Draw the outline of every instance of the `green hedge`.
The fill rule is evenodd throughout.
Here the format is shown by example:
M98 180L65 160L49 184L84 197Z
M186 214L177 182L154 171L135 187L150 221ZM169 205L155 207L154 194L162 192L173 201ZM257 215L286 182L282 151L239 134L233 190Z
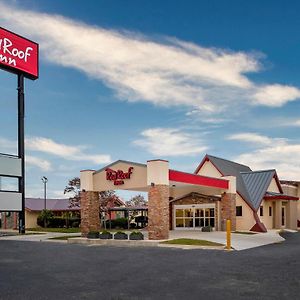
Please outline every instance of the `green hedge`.
M114 229L127 229L128 227L128 218L119 218L109 221L108 219L106 222L106 228L110 228L110 221L111 223L111 228Z
M67 227L78 228L81 220L79 219L81 218L72 218L66 219L62 217L51 217L47 219L47 227L54 228L62 228ZM44 227L44 220L40 217L38 217L37 221L37 225Z

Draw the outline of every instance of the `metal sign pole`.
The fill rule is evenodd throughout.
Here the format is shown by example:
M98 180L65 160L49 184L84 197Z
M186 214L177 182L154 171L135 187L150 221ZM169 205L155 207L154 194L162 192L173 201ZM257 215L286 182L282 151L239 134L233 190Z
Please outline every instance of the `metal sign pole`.
M18 89L17 87L18 93L18 156L21 160L21 176L19 179L19 191L22 196L22 209L19 213L19 233L24 234L25 232L25 160L24 125L24 74L18 74Z

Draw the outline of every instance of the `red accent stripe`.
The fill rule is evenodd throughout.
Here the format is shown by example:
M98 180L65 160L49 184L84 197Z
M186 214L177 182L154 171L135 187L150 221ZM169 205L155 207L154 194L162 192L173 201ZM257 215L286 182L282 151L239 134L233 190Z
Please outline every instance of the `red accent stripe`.
M283 195L275 195L273 196L265 196L264 199L267 200L294 200L296 201L300 199L298 197Z
M173 170L169 170L169 180L172 181L181 182L191 184L206 186L224 189L228 189L229 187L229 181L224 179L213 178L209 177L182 172Z

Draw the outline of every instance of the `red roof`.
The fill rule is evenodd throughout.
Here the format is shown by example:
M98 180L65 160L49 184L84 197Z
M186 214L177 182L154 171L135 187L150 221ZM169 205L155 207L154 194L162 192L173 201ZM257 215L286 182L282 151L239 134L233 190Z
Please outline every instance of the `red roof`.
M75 207L69 208L70 204L69 199L46 199L46 209L48 209L54 211L77 211L81 209L79 207ZM44 199L40 198L25 198L25 209L32 211L42 211L44 208Z

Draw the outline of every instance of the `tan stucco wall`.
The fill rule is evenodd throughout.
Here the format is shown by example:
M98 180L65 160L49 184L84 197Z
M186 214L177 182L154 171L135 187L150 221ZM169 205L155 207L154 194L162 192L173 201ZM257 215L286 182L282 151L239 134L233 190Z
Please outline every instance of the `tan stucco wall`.
M265 226L267 229L271 229L274 227L273 224L273 220L274 210L273 206L272 201L267 201L263 200L261 204L261 205L263 208L263 216L260 216L260 207L257 212L258 216L261 221ZM269 207L272 207L272 216L269 216Z
M25 210L25 228L33 228L37 227L37 218L39 214L38 212L32 212Z
M140 190L141 187L147 187L147 169L145 165L145 167L128 163L120 162L110 166L111 169L116 171L121 169L123 172L127 172L129 167L133 167L132 173L130 179L124 179L124 185L114 185L114 182L106 179L106 171L104 170L100 172L93 175L93 183L94 191L115 190L121 189L125 189Z
M237 216L236 219L236 230L250 230L255 224L256 223L254 218L253 215L253 211L241 197L238 193L237 195L236 200L236 206L242 206L242 216Z
M218 178L222 177L222 175L214 166L210 161L206 161L201 168L197 174L197 175L201 175L205 176Z
M271 192L275 192L280 193L278 186L275 179L273 178L267 190L267 191Z
M294 196L296 197L300 197L300 187L298 186L299 187L288 185L282 185L283 192L288 195ZM300 220L300 201L299 199L293 207L297 207L297 212L296 216L293 216L299 220Z

